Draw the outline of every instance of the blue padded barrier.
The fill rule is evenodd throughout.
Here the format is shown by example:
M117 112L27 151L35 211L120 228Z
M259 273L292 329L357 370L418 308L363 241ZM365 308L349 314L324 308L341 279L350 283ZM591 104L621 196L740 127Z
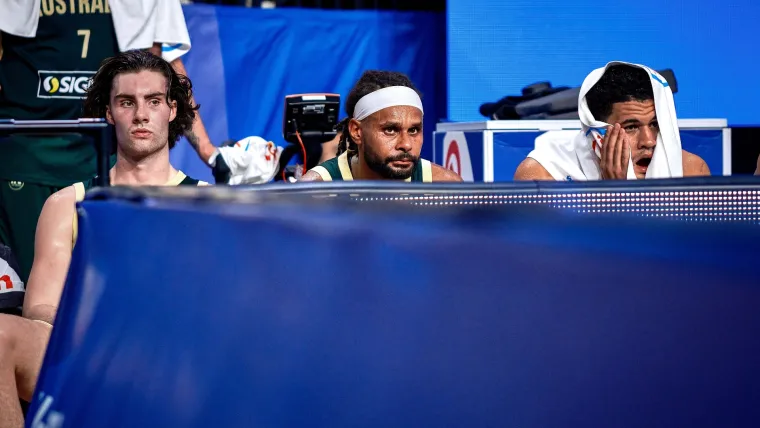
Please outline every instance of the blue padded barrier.
M383 426L656 427L754 426L760 416L759 314L760 292L756 264L760 228L746 222L673 222L629 216L583 215L538 204L426 205L359 200L369 192L383 196L455 194L454 186L355 185L243 188L107 189L91 193L80 207L80 236L29 419L65 427ZM509 194L511 187L465 186L458 189L464 195ZM527 183L519 191L550 188Z

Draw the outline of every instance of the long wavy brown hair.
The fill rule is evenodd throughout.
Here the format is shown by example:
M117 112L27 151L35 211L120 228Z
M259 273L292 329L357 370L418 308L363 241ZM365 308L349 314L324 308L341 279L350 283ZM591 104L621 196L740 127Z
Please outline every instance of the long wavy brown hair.
M186 76L178 74L167 61L147 51L139 50L131 50L106 59L102 62L100 68L92 79L83 106L83 117L92 118L105 118L107 107L110 101L110 94L114 78L118 75L124 73L135 73L147 70L161 73L168 81L167 101L176 101L177 107L176 117L169 124L168 142L169 148L173 148L177 141L191 128L196 115L196 110L201 106L193 104L192 91L192 83Z

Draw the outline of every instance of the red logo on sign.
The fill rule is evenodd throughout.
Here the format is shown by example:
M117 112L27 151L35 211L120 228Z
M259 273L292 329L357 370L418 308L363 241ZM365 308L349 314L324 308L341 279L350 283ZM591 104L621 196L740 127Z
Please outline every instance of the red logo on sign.
M449 145L446 155L445 159L445 166L459 175L461 172L461 158L459 149L458 144L456 140L452 140Z
M0 284L5 283L5 289L12 289L13 287L13 283L9 275L2 275L4 276L0 276ZM1 286L0 286L1 289L3 287Z

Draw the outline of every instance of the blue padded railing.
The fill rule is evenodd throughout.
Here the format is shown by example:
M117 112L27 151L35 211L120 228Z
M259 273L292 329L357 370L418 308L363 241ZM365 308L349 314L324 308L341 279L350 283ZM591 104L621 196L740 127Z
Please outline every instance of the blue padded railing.
M156 196L170 196L193 197L242 203L307 202L315 204L339 203L357 207L388 204L407 204L435 209L450 206L501 207L527 205L541 205L583 214L639 216L694 221L725 221L760 222L760 177L704 177L697 178L636 181L486 183L440 183L428 184L372 182L308 183L236 187L218 186L204 189L186 188L161 189L157 188L122 188L96 189L88 194L89 199L106 198L113 196L141 199Z

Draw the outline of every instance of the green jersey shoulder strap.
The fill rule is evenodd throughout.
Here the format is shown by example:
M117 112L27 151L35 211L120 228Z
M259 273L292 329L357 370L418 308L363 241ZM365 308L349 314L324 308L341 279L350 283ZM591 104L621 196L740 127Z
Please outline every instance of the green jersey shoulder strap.
M311 169L325 181L351 181L354 179L349 165L349 160L346 152L337 157L329 160ZM428 161L423 159L419 159L413 170L411 178L404 180L408 182L432 182L432 164Z

